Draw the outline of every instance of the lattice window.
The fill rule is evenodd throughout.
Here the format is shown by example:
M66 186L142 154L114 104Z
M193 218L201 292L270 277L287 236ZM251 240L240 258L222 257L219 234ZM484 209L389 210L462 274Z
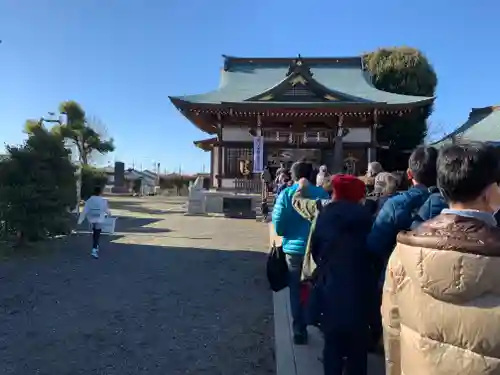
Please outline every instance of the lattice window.
M251 172L252 170L253 156L253 152L252 148L240 148L226 147L224 150L224 175L227 177L242 177L243 175L241 170L241 166L244 162L248 162Z
M286 97L306 97L311 98L316 97L316 95L304 85L300 84L297 84L288 89L283 95Z
M264 139L267 141L278 142L284 142L289 143L290 139L290 133L292 134L292 138L294 142L300 141L298 142L319 143L323 143L328 141L329 133L328 131L322 131L314 130L303 132L292 132L285 130L271 130L263 132Z

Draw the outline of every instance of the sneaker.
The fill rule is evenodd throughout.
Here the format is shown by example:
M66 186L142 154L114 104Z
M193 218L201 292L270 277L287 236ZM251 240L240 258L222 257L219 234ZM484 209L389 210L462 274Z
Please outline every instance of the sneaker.
M99 250L96 248L92 249L92 250L91 254L93 258L98 259L99 257Z
M307 345L308 341L308 337L307 333L301 333L299 334L294 334L293 339L294 344L297 345Z

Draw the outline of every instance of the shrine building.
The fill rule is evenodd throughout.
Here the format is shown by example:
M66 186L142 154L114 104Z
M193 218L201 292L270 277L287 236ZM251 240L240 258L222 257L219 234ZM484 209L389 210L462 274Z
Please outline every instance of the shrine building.
M465 122L450 133L432 144L435 147L439 148L443 146L455 143L471 141L474 142L484 142L500 146L500 106L497 105L479 108L472 108L467 120Z
M211 138L194 142L197 147L211 153L211 187L222 189L236 189L239 180L253 178L246 173L249 166L256 181L259 172L265 164L274 170L282 163L289 164L300 159L306 159L318 166L324 164L333 172L343 172L363 175L369 162L376 160L377 148L385 146L377 143L377 129L392 116L410 116L432 104L434 98L403 95L378 90L372 84L361 57L327 58L322 57L302 58L299 54L298 58L248 58L225 56L219 88L204 94L169 97L172 103L193 124L208 134ZM254 155L255 140L258 136L262 147L262 155Z

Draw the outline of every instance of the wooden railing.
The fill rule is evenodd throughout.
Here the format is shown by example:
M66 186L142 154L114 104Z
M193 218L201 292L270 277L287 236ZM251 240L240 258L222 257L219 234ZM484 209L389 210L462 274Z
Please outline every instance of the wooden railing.
M235 179L234 180L234 185L235 189L237 192L246 193L261 193L262 191L262 187L263 183L262 180L256 178L252 179L237 178Z

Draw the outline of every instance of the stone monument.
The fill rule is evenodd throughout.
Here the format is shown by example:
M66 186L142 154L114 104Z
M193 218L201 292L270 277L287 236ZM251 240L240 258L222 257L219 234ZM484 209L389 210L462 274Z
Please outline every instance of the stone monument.
M128 191L127 187L125 183L125 166L123 162L115 162L114 167L114 178L112 192L115 193L124 193Z
M189 192L187 206L187 210L186 215L202 215L206 214L205 191L203 187L203 176L198 176L194 182L189 187Z

